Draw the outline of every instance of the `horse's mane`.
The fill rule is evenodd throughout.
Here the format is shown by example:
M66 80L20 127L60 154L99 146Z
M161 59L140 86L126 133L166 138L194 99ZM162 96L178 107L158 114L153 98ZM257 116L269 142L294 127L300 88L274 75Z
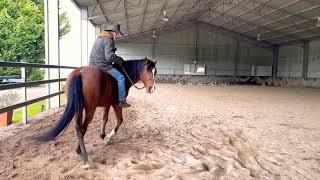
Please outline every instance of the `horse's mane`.
M125 70L129 76L131 80L135 80L139 77L139 73L137 72L141 72L141 71L143 67L144 61L143 59L139 59L135 60L132 60L124 61L122 65ZM124 73L122 68L118 66L115 66L116 69L118 69L118 71L122 72L122 73L127 80L127 76Z
M139 73L141 72L144 65L144 59L140 59L136 60L129 60L124 62L123 65L123 66L125 70L129 76L133 81L137 79L139 77ZM122 69L120 69L121 71L122 73ZM125 74L124 75L125 77Z
M133 82L135 82L139 79L140 73L141 73L143 68L145 64L145 59L140 59L136 60L130 60L124 61L123 65L122 65L128 75ZM122 68L117 65L113 66L124 75L125 79L128 79L125 73L124 73ZM155 63L153 61L149 60L148 59L149 68L151 68L155 67Z

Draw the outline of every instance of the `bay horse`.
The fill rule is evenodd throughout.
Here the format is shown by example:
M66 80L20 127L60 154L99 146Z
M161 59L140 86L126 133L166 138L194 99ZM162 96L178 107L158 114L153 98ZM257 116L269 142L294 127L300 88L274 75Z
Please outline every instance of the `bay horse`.
M84 142L84 136L87 130L87 128L93 117L97 107L104 107L104 111L100 136L103 140L105 136L107 145L110 141L110 140L117 132L123 121L122 108L117 106L118 102L118 93L116 80L109 75L98 68L91 66L77 68L72 71L68 77L66 83L66 91L67 103L62 117L48 131L36 138L41 141L48 141L55 140L58 135L66 129L75 115L75 128L78 139L78 145L75 152L80 156L84 163L84 168L91 168L93 164L89 161ZM122 68L115 66L124 76L127 96L129 92L129 88L137 82L142 81L148 93L153 93L155 89L156 62L146 59L126 61L123 63ZM105 129L111 105L114 109L117 120L116 126L107 137L105 134ZM86 112L83 120L83 110Z

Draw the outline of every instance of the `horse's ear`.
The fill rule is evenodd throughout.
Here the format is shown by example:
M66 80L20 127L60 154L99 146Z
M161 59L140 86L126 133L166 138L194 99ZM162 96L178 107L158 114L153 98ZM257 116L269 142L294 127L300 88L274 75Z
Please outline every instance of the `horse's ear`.
M144 59L144 63L147 64L148 62L148 60L146 56Z
M155 65L157 63L157 59L156 59L153 61Z

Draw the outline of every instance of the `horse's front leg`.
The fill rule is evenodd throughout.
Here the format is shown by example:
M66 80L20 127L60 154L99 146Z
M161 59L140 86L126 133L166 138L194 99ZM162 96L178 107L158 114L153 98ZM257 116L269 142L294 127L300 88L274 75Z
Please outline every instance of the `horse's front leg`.
M117 120L117 124L115 128L113 129L112 130L108 136L107 134L106 140L106 144L109 144L113 136L115 136L117 132L123 121L122 110L122 108L120 107L113 106Z
M100 135L101 138L104 139L106 135L105 132L105 128L108 120L108 116L110 108L110 105L109 105L105 107L103 116L102 121L102 123Z

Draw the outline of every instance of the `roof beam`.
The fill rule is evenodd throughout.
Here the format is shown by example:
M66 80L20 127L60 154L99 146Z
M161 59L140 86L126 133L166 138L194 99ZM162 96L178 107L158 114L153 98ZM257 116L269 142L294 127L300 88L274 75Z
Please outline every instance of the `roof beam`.
M121 1L122 0L118 0L117 4L113 10L112 13L115 13L115 11L118 7Z
M204 15L203 14L203 10L200 10L198 11L185 14L182 15L182 17L194 14L197 14L202 13L200 16ZM173 23L170 24L173 24L177 22L179 23L180 19L181 21L181 16L177 18L179 19L177 20ZM192 21L199 20L199 19L195 17L194 20L191 20ZM190 21L190 20L186 20L189 21Z
M144 24L144 20L146 13L148 2L148 0L145 0L144 7L143 8L143 12L142 19L140 24L139 31L141 34L142 30Z
M180 3L178 5L175 9L169 20L169 22L171 18L172 19L176 14L176 13L181 5L183 4L185 0L180 0ZM167 23L168 22L165 22L165 26Z
M289 12L285 10L282 8L278 8L271 5L267 5L267 4L264 6L271 8L271 9L275 9L286 14L295 16L302 19L309 20L311 20L306 17L302 16L300 16L300 15L295 13L294 15L292 12ZM254 2L257 3L262 3L255 0L249 0Z
M260 42L253 38L245 35L241 35L235 32L210 24L206 22L195 20L197 21L190 21L177 24L168 26L158 29L159 30L171 30L185 25L192 24L193 24L198 21L200 26L204 26L210 28L210 30L224 34L225 34L232 37L236 39L247 41L248 43L262 48L266 48L270 50L275 46L271 44L270 43L261 41L262 42ZM132 34L129 36L124 37L120 39L118 39L115 41L121 42L125 41L127 39L138 38L150 34L151 37L152 30L141 33L133 34Z
M161 12L162 12L165 5L167 1L168 0L163 0L163 2L161 6L160 10L157 15L153 25L154 29L158 28L157 27L157 23L161 14Z
M262 18L275 12L279 10L278 9L274 9L276 10L270 11L270 12L263 15L257 17L248 21L247 22L234 27L229 30L233 30L243 26L254 21ZM280 7L279 9L282 9L288 7L297 3L301 2L303 0L297 0L293 2ZM257 28L257 27L255 28L249 29L252 30L258 29ZM249 30L247 31L241 33L245 33L249 31Z
M85 4L87 3L81 4L78 2L75 1L77 0L73 0L73 2L74 2L79 6L94 6L100 4L101 4L105 3L110 2L115 0L109 0L101 1L94 3L89 4L91 3L89 3Z
M129 35L129 32L128 19L126 7L126 0L123 0L124 11L125 21L126 27L127 35Z
M220 4L211 4L214 2L210 1L211 3L207 5L210 6L209 10L205 13L199 17L199 20L205 16L207 16L209 14L210 16L210 12L214 12L217 8L221 6L221 5L224 6L225 2L225 0L222 0ZM236 6L233 6L233 7L224 12L224 13L229 11L230 10ZM238 4L243 2L246 0L244 0L240 2L239 1L239 0L238 1ZM212 7L211 9L212 5L214 5L214 6L213 10ZM214 17L216 18L219 16ZM232 1L234 0L230 0Z
M254 3L252 3L256 1L250 0L248 1L252 2L248 4L252 4L252 8L244 6L239 3L240 4L235 4L234 8L235 7L238 7L239 9L242 8L244 10L246 10L253 13L253 14L260 15L261 15L262 12L257 10L257 8L262 6L266 7L270 9L273 9L267 6L266 5L267 2L270 2L268 1L264 3L260 4L262 3L259 3L259 6L255 7ZM226 14L228 13L223 13ZM234 4L233 2L232 4ZM238 16L237 18L239 18Z
M237 39L247 41L249 43L259 47L267 48L271 49L275 46L274 45L268 42L264 41L257 41L256 39L246 35L237 33L238 32L231 31L231 30L220 27L210 24L206 22L200 21L202 25L205 25L213 30L217 32L224 33L229 33L227 34Z
M120 41L130 38L135 37L139 37L153 32L153 28L152 30L146 31L141 33L131 34L128 36L123 37L118 39L116 39L116 41ZM192 24L193 23L197 21L186 21L188 22L183 22L178 24L166 26L167 27L162 27L158 29L158 31L161 30L165 30L173 28L184 25Z
M235 0L231 0L230 3L230 4L234 5L232 7L227 10L225 10L225 7L224 9L226 2L227 1L223 0L222 2L223 3L219 5L214 8L213 11L214 11L219 7L222 5L223 7L223 12L221 12L221 15L214 18L210 21L211 24L214 20L219 18L223 16L228 12L237 6L240 6L241 2L242 3L246 1L244 0L241 1L237 0L237 3L232 2Z
M127 1L127 3L135 7L138 7L140 4L142 0L139 0L138 4L134 4L129 1Z
M315 9L319 8L320 6L315 6L307 9L305 9L301 11L299 11L294 14L283 17L273 21L271 21L262 25L262 26L266 26L277 22L281 21L285 19L287 19L296 15L297 14L305 13L305 12ZM254 27L253 29L249 29L247 30L242 32L242 33L246 33L251 31L255 29ZM305 19L310 21L312 20L313 22L313 19Z
M92 16L97 7L97 5L95 5L91 13L89 14L88 19L92 18Z
M264 38L266 39L262 38L264 40L276 39L276 38L288 36L288 35L302 32L315 29L319 29L319 27L313 26L314 27L305 28L307 29L302 29L290 32L285 34L281 34L276 36L273 36L269 38ZM320 35L320 31L319 33L316 34Z
M190 13L184 14L180 16L178 16L174 22L170 20L171 24L180 23L181 20L184 16L192 14L197 14L201 12L203 12L202 14L198 16L200 17L200 18L196 18L197 20L201 20L200 19L202 17L206 14L209 13L205 11L204 13L203 10L202 8L201 10L198 10L200 11ZM179 8L180 7L182 6L185 1L186 0L181 0L179 4L175 9L173 13L170 18L170 19L174 19L173 17L175 16ZM211 4L214 2L210 1L206 4L206 7L211 6L209 5L213 5ZM191 21L190 20L187 20L187 21ZM195 20L191 20L192 21L193 21ZM222 0L224 1L226 0ZM238 1L240 0L236 0Z
M315 34L313 35L303 36L298 38L286 40L273 42L273 44L288 44L299 43L303 43L304 40L309 39L320 39L320 34Z
M222 15L218 17L224 18L235 19L235 17L233 16L229 16L231 15L221 13L221 12L216 11L213 13L219 14L217 15ZM237 23L240 24L245 23L247 22L246 21L239 18L237 18ZM255 27L259 26L258 24L252 23L247 23L249 25ZM269 28L264 26L260 26L261 30L262 29L272 30ZM210 24L214 23L212 22L214 21L209 21ZM222 26L216 25L220 27Z
M221 27L231 22L233 22L233 20L239 18L244 15L252 11L251 10L250 8L249 10L248 10L243 13L242 13L238 16L233 19L231 19L231 20L226 22L219 26L221 26ZM266 4L267 3L268 3L273 0L269 0L265 2L261 4L260 4L256 7L253 8L258 8Z
M110 22L104 12L101 6L100 5L101 2L99 0L95 0L96 2L96 4L101 13L105 19L107 24L108 23Z
M315 5L320 5L320 1L316 0L305 0L308 2Z
M136 7L127 7L127 11L129 10L133 10L141 7L143 6L138 6ZM122 9L117 11L111 12L114 13L120 13L124 12L124 9ZM149 2L148 5L152 5L159 4L159 2ZM122 0L119 1L121 2Z
M288 27L296 26L303 23L310 22L307 20L303 20L305 21L301 21L297 23L291 24L286 26L282 26L278 28L272 29L274 30L266 31L261 32L261 35L268 34L266 33L271 33L277 31L281 29L290 28Z
M281 29L282 29L293 26L306 22L310 21L314 21L314 19L309 20L309 19L307 20L300 21L297 23L295 23L280 27L269 31L264 31L266 32L261 33L261 35L272 32L277 31ZM293 16L294 15L288 15L290 16L286 16L282 18L276 19L278 20L273 21L263 24L264 26L278 22L284 20ZM308 11L319 8L320 6L313 6L315 7L311 7L311 8L296 12L296 14L300 14L305 12ZM243 33L249 32L249 30L245 32Z

